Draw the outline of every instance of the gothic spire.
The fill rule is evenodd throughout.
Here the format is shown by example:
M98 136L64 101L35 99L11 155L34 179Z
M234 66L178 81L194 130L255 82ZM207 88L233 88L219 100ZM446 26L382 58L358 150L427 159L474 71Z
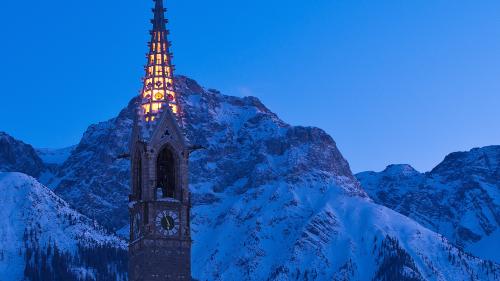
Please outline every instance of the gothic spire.
M180 111L177 101L177 96L175 92L173 76L173 66L171 62L172 55L169 51L170 43L167 39L168 31L166 27L167 20L165 18L165 14L166 10L163 5L163 0L155 0L155 6L153 10L155 17L151 20L153 27L150 33L151 38L149 45L149 51L147 55L147 63L145 67L145 76L143 80L143 88L141 92L142 101L141 106L142 118L147 122L152 122L158 119L160 114L166 109L166 104L171 111L177 117L179 117Z

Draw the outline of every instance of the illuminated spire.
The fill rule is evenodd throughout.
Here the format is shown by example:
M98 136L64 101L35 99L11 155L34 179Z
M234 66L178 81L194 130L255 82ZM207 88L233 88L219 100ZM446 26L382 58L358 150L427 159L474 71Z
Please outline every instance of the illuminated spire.
M163 0L155 0L154 17L152 20L153 28L151 32L151 40L149 44L149 51L147 55L147 63L145 67L145 75L141 95L142 99L141 106L144 120L148 122L158 119L160 114L168 105L174 114L179 118L180 110L177 103L177 96L175 92L173 76L173 67L171 61L172 55L169 51L170 43L167 39L168 31L166 28L167 19L166 21L164 14L166 10L163 6Z

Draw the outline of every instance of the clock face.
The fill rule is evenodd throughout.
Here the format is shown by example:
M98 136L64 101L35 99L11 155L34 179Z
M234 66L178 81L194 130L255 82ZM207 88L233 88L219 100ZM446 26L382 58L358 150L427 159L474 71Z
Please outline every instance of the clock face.
M140 213L136 213L133 218L133 238L136 239L140 237L141 235L141 215Z
M162 235L167 236L173 236L178 234L179 230L179 217L177 213L173 211L169 211L165 210L166 211L160 211L156 217L156 226L158 230Z

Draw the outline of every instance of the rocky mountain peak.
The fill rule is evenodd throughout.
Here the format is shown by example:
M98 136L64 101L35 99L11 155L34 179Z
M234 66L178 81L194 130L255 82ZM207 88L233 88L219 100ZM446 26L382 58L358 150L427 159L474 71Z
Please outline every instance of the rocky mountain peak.
M461 174L465 175L470 174L480 174L486 176L491 175L500 176L500 146L490 146L479 148L475 148L466 152L455 152L447 155L443 161L431 171L431 174L452 177L457 174Z
M223 95L215 90L206 90L195 81L181 75L175 79L185 125L185 133L191 144L200 145L207 149L193 153L190 165L191 171L190 183L195 184L209 180L215 193L237 186L238 192L257 187L278 179L284 179L290 182L297 182L306 177L342 181L345 192L365 196L357 181L350 171L349 164L342 156L332 138L321 129L304 127L294 127L286 124L254 97L241 98ZM135 98L128 105L116 118L89 126L82 139L58 172L56 178L49 183L64 199L75 205L78 210L89 216L100 220L109 227L119 229L128 224L127 199L129 191L129 161L116 157L129 150L129 140L135 112ZM218 171L215 177L214 170Z
M16 139L4 132L0 132L0 171L9 172L22 172L35 177L38 177L46 168L43 162L37 154L34 148L30 145Z
M386 167L386 169L382 172L388 176L397 177L409 177L421 174L410 165L408 164L394 164Z

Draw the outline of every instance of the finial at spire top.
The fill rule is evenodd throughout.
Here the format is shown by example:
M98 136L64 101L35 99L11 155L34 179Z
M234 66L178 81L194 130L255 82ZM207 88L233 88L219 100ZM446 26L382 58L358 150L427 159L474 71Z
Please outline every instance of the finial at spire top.
M156 31L162 31L166 30L165 24L166 24L165 16L164 14L166 10L163 5L163 0L154 0L155 2L155 8L153 9L154 15L154 17L152 21L153 25L153 30Z

